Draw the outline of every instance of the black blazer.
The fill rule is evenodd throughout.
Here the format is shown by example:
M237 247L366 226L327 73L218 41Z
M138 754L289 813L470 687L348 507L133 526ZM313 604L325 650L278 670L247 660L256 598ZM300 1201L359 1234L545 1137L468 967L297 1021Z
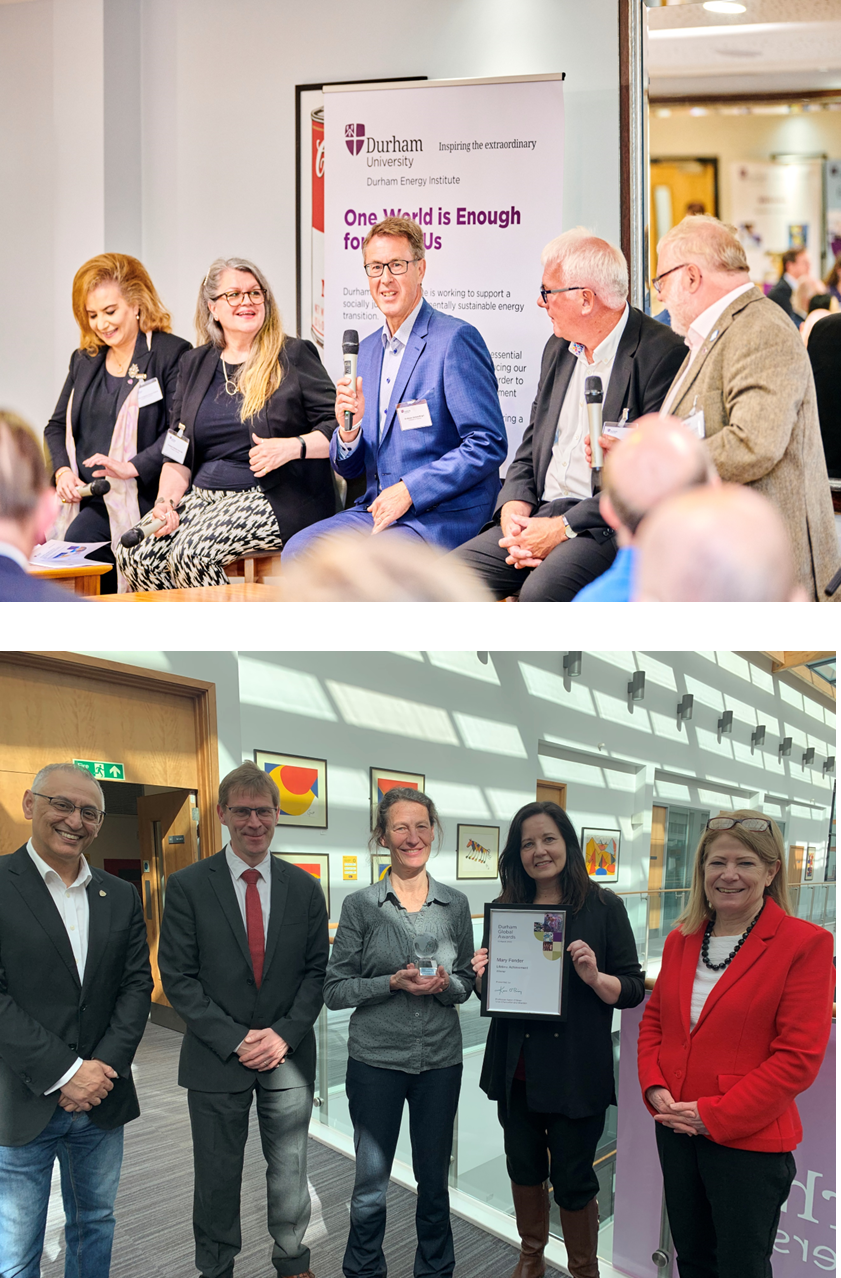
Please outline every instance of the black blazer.
M84 602L84 597L78 595L71 589L61 588L49 580L30 576L18 563L0 552L0 602L52 602L57 603Z
M836 480L841 479L841 379L838 374L841 369L841 314L833 314L823 318L816 323L809 335L807 350L812 367L816 389L819 419L829 477Z
M322 1005L322 992L329 949L326 905L320 885L304 871L272 856L270 915L261 988L256 989L246 932L224 851L174 873L169 879L159 945L159 967L166 995L187 1026L180 1054L179 1085L201 1091L238 1092L252 1087L256 1078L263 1087L279 1090L312 1084L315 1074L315 1039L313 1027ZM235 1051L251 1028L272 1028L289 1044L290 1054L275 1070L259 1073L241 1065Z
M802 322L799 317L795 315L792 304L793 291L783 275L766 296L782 308L798 327Z
M631 422L647 413L659 411L670 386L686 355L685 341L667 327L632 306L619 345L604 399L603 420L617 422L626 407ZM553 449L556 429L563 401L577 362L567 341L552 335L544 348L539 385L532 407L529 426L507 474L497 502L495 516L499 520L502 505L511 500L522 500L537 508L540 502ZM559 504L574 532L588 532L597 539L605 540L615 534L600 516L598 496L578 501L567 499Z
M564 1022L492 1017L479 1084L492 1100L507 1100L521 1051L525 1054L527 1104L534 1111L561 1113L575 1119L600 1113L616 1103L611 1036L613 1006L607 1004L580 978L569 963L568 1019ZM616 1009L638 1006L644 998L644 974L639 965L632 929L620 897L593 884L585 904L577 914L569 914L566 945L581 938L594 950L599 970L618 977L622 987Z
M264 437L295 437L317 429L330 439L336 427L335 410L336 389L311 342L287 336L281 350L280 358L283 375L280 385L254 420L242 426L250 441L252 433ZM274 470L258 481L274 511L284 544L297 531L336 513L336 502L330 460L324 458L294 460ZM220 351L210 343L192 352L182 361L173 406L173 426L183 423L191 443L183 464L193 470L193 433L198 409L213 380Z
M140 511L144 515L155 502L162 461L158 442L169 425L179 361L184 353L192 348L190 343L174 334L155 331L152 335L151 350L147 346L147 338L143 332L139 332L132 363L148 379L158 378L164 398L139 409L137 429L137 454L131 459L138 472L137 487ZM94 356L77 349L71 357L69 372L54 411L44 431L54 471L70 464L65 444L67 404L74 389L71 422L74 438L78 437L78 427L81 417L85 393L105 360L108 348L103 345ZM136 383L126 375L117 399L117 414Z
M49 891L24 845L11 855L0 857L0 1145L20 1146L36 1138L52 1118L61 1093L44 1094L79 1058L99 1058L119 1072L111 1093L90 1110L90 1118L99 1128L111 1130L138 1116L139 1109L130 1067L149 1015L152 985L146 934L139 895L133 885L93 867L87 891L90 913L87 961L81 986L67 933Z

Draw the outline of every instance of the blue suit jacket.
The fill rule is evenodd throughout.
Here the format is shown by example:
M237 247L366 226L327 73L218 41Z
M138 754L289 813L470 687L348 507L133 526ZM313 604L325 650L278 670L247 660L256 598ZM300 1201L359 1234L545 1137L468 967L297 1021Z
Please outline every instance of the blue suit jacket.
M331 440L331 459L337 472L347 479L366 473L366 492L355 504L365 510L380 491L403 479L414 503L396 523L414 528L426 541L449 550L474 536L491 516L500 487L499 468L507 453L507 438L499 402L493 364L483 338L473 326L434 309L424 300L410 335L391 394L382 439L378 437L380 378L383 358L382 329L366 337L360 345L358 365L367 404L361 425L362 437L353 453L343 460L338 457L338 433ZM425 398L433 425L403 431L395 410L398 403Z
M82 598L69 589L57 586L47 579L29 576L18 563L7 556L0 554L0 601L11 602L83 602Z

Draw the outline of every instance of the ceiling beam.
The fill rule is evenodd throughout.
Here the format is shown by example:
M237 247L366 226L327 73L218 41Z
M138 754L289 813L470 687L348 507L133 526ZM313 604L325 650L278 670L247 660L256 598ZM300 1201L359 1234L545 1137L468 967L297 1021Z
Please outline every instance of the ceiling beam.
M773 664L771 673L777 673L782 670L806 665L811 662L829 659L836 655L831 651L816 651L796 652L768 652L767 655L771 657Z

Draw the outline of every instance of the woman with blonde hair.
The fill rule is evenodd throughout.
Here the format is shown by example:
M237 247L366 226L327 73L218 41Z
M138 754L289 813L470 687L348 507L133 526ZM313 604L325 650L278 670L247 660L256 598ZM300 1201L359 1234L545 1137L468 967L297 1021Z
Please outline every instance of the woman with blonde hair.
M225 566L247 553L278 550L298 530L335 512L335 498L329 456L329 441L335 427L335 388L311 343L284 335L280 314L266 278L254 264L242 258L216 259L200 285L196 316L198 347L182 361L173 405L172 428L163 444L164 461L154 513L161 525L135 547L118 551L119 563L134 591L226 585Z
M104 253L87 261L75 274L72 291L72 308L80 333L79 348L73 353L67 378L44 435L52 460L61 510L52 535L74 541L110 543L91 557L114 564L114 550L121 536L147 513L153 504L162 462L159 439L167 428L180 358L191 344L171 333L170 319L143 264L127 254ZM96 480L107 480L111 488L103 495L83 495L85 486ZM114 573L105 573L101 584L104 592L113 593L118 586Z
M646 1106L655 1118L667 1209L681 1278L771 1278L770 1260L780 1213L797 1170L792 1154L803 1134L794 1098L815 1081L828 1042L834 982L833 937L828 931L792 916L783 866L784 847L779 827L757 810L724 811L709 821L697 849L689 904L665 943L660 973L640 1026L638 1049L639 1076Z

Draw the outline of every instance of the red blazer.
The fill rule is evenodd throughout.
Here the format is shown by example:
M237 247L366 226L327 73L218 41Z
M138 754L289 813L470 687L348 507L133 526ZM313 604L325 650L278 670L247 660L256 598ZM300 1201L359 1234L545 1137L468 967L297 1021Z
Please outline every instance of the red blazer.
M665 943L661 970L639 1028L638 1065L643 1097L651 1086L667 1086L675 1100L697 1101L701 1118L715 1142L735 1148L774 1152L793 1151L803 1135L795 1097L810 1086L817 1076L829 1038L834 978L832 934L810 923L787 915L769 898L755 927L708 997L694 1030L690 1031L690 1003L704 929L688 936L672 930Z

